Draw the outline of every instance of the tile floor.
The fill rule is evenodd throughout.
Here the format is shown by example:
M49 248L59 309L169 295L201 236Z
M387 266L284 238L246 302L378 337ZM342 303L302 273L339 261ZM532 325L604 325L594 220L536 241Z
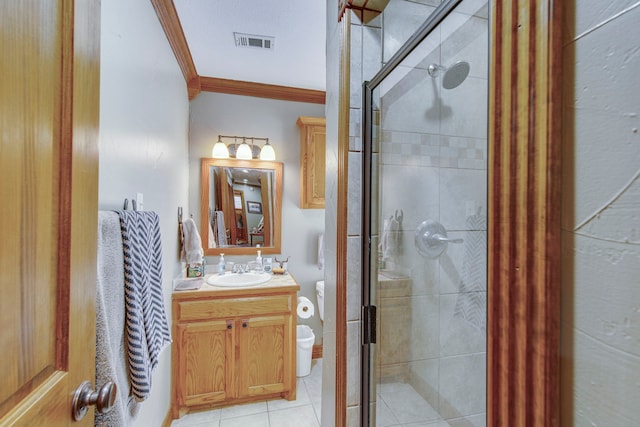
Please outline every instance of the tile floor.
M313 359L311 371L307 377L297 378L296 401L289 401L282 399L258 402L187 414L180 419L172 422L171 427L320 427L321 399L322 359Z
M411 385L402 383L387 383L378 385L377 390L376 415L376 427L402 427L406 426L417 427L440 427L449 426L441 418L435 409L416 392Z

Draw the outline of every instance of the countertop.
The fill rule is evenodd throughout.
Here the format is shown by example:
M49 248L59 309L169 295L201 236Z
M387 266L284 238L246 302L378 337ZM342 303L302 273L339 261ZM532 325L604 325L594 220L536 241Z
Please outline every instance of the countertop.
M174 290L172 294L174 300L206 296L210 297L236 295L240 296L259 295L281 292L289 292L293 291L297 292L300 288L294 277L289 273L281 275L277 274L273 274L270 280L264 283L258 285L242 287L224 287L209 285L206 281L211 274L204 275L204 282L199 289L179 291ZM175 279L177 281L184 279ZM174 281L174 289L176 284Z

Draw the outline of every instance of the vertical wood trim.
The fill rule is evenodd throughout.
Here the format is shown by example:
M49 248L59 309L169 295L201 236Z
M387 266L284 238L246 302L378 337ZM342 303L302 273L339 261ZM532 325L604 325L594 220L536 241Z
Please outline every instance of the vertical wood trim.
M350 87L350 15L347 15L340 23L340 35L341 39L340 60L338 123L338 161L337 200L337 235L336 286L336 380L335 403L335 427L346 427L347 395L347 317L346 313L347 295L347 229L348 181L349 129Z
M559 286L560 226L559 222L561 114L561 3L550 0L496 0L491 2L491 41L489 118L489 202L488 269L487 426L559 426Z

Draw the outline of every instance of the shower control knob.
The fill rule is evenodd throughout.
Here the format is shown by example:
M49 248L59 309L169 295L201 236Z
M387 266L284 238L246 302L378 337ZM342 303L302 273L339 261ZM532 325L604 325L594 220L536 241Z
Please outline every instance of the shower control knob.
M448 243L463 243L463 239L459 238L451 239L447 237L447 231L438 221L428 220L420 224L417 229L415 235L415 245L418 252L423 256L429 258L438 258L446 249Z

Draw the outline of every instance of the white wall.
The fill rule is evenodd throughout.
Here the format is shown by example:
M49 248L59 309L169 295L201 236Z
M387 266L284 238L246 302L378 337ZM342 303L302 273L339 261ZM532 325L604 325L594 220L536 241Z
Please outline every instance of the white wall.
M562 249L561 376L562 426L623 426L636 425L640 416L640 265L640 82L640 59L638 43L640 39L640 4L637 0L606 2L583 0L567 7L564 58L565 105L563 166Z
M324 105L215 93L202 92L190 104L190 174L189 191L190 211L196 223L200 225L200 162L202 157L210 157L213 144L217 141L217 135L251 136L268 138L276 153L276 161L284 163L282 217L282 247L278 258L290 256L289 270L301 287L300 294L310 299L316 305L315 281L324 279L324 271L317 268L317 238L324 230L324 209L300 209L299 204L300 133L296 121L299 116L325 117ZM310 319L299 320L299 324L309 324L314 331L316 344L322 343L322 325L317 315ZM225 256L226 261L243 262L255 258L255 254L250 256ZM217 257L208 257L207 264L217 263ZM262 255L271 257L275 255Z
M111 0L102 2L100 134L99 210L122 209L123 200L135 198L137 191L144 194L144 210L151 210L159 213L163 245L163 287L168 318L170 322L171 280L181 272L178 257L177 207L188 208L188 99L185 82L150 1ZM143 403L135 424L139 426L160 426L168 412L170 405L171 375L171 355L168 347L161 355L160 362L153 376L151 396Z

